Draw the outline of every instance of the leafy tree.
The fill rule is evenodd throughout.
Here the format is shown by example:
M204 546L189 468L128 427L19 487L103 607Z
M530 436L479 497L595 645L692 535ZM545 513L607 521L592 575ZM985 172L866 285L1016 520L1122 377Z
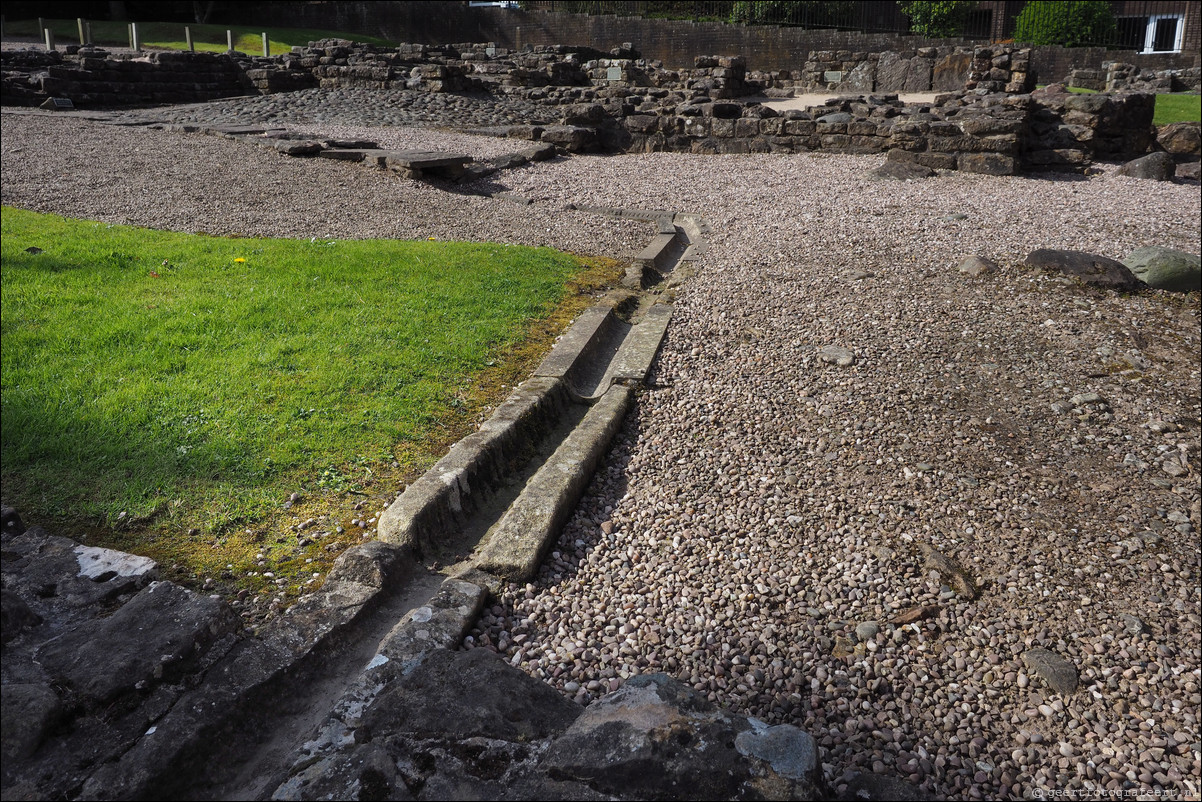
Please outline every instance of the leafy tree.
M1069 47L1107 44L1116 41L1117 27L1111 4L1105 0L1075 0L1068 2L1057 0L1034 0L1027 3L1017 19L1014 37L1016 41L1038 45L1060 45Z
M910 19L910 31L930 37L950 37L960 35L969 14L978 4L973 0L919 0L914 2L899 2L900 11Z
M852 27L856 3L848 0L751 0L733 3L730 19L730 23L747 24L768 24L799 25L805 27Z

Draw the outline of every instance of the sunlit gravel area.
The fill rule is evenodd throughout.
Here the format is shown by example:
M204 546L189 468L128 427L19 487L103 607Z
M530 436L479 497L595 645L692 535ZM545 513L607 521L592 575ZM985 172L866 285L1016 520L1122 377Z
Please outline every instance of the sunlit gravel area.
M1021 258L1038 247L1084 250L1119 258L1147 243L1200 252L1198 187L1118 177L995 177L950 173L915 183L869 180L882 157L817 155L698 156L675 154L573 157L502 172L481 187L435 187L349 164L289 158L235 141L35 115L3 114L3 202L41 211L188 231L305 237L428 237L538 244L629 259L654 233L649 226L566 210L569 205L642 207L699 214L712 228L698 274L679 290L671 326L647 387L538 578L495 599L467 644L490 649L585 705L634 674L663 670L738 712L803 728L818 740L824 777L837 792L855 772L872 771L908 780L936 799L1031 798L1062 790L1081 798L1196 796L1202 783L1199 561L1199 296L1149 290L1124 296L1024 268ZM974 278L957 272L959 260L974 253L999 262L1000 273ZM458 136L424 129L421 147L463 148ZM467 193L505 189L534 200L524 207ZM378 130L378 119L338 121L347 133Z
M191 232L259 237L440 239L552 246L577 253L628 259L646 244L646 225L494 200L450 184L414 181L360 164L285 156L268 147L201 133L180 133L92 122L79 116L20 113L6 110L2 117L3 179L0 198L7 205L107 222ZM438 147L436 131L419 128L402 130L330 124L303 128L329 137L381 135L419 150ZM447 133L451 140L440 149L462 151L464 143L479 142L479 157L514 151L522 148L504 140ZM164 119L168 113L160 110L153 118Z
M510 187L550 208L567 204L666 208L703 214L713 229L700 274L683 289L650 385L536 582L511 589L483 620L473 638L586 704L634 673L665 670L722 703L774 723L796 723L819 740L826 779L837 788L865 769L901 777L942 798L1024 798L1065 788L1089 799L1110 792L1196 794L1199 786L1199 296L1149 291L1130 296L1085 287L1022 267L1023 256L1039 247L1085 250L1118 258L1147 243L1199 253L1198 187L1116 177L990 177L952 173L922 182L875 182L866 175L880 158L831 156L700 156L652 154L542 165L509 178ZM1080 680L1073 692L1052 691L1034 664L1056 665L1059 657ZM1000 274L970 279L956 264L975 253L999 262ZM851 351L852 365L827 364L818 353L830 345Z

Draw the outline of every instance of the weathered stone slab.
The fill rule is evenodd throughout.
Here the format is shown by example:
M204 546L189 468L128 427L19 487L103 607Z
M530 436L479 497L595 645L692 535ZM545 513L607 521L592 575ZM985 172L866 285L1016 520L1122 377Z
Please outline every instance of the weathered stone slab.
M932 177L937 175L934 169L911 161L901 161L890 158L882 165L869 172L868 177L879 180L913 180Z
M962 89L967 81L973 58L972 52L965 52L949 54L936 60L932 69L931 86L931 91L942 92L956 91Z
M960 153L957 157L957 167L960 171L990 175L1013 175L1018 173L1019 163L1016 157L998 153Z
M0 593L0 642L6 644L27 628L35 626L42 622L42 618L34 612L20 596L5 588Z
M74 549L80 568L79 575L100 582L116 577L132 577L148 580L158 577L158 567L156 561L150 558L104 548L79 545Z
M65 682L88 701L104 703L144 683L160 679L179 662L203 652L209 644L236 629L241 620L224 602L194 593L169 582L156 582L142 590L111 616L94 625L82 625L47 643L38 652L37 659L49 674Z
M737 799L747 785L773 788L773 798L815 799L811 783L817 760L817 749L811 737L792 727L773 727L714 708L702 695L661 673L630 678L619 690L591 704L550 748L542 764L552 775L580 781L605 794L637 799Z
M310 156L320 154L323 150L322 145L318 142L307 140L298 141L280 140L274 146L276 150L285 155L297 157L302 156Z
M1120 262L1104 256L1076 251L1048 249L1039 249L1030 253L1024 261L1025 265L1042 269L1060 272L1079 279L1086 283L1118 290L1137 290L1145 284Z
M410 178L420 178L429 173L449 178L460 178L466 171L466 165L473 161L472 157L464 154L429 151L409 150L405 151L390 151L383 155L384 166Z
M3 687L3 703L0 707L0 745L4 761L25 759L35 752L49 730L57 721L61 713L61 704L56 694L47 686L36 684L6 682Z
M934 66L934 58L905 58L894 52L881 53L876 72L876 92L925 92L931 90L932 73Z

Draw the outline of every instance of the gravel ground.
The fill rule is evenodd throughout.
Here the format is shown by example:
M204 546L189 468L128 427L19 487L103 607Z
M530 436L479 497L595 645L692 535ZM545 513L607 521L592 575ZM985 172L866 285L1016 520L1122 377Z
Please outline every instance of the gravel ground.
M576 253L628 258L646 244L646 227L629 221L601 220L586 214L492 200L451 185L412 181L353 163L286 157L266 147L200 133L186 134L104 124L76 115L5 112L1 115L3 168L0 195L3 204L106 222L221 235L338 238L440 239L551 246ZM437 132L426 129L377 129L369 125L305 125L293 126L328 136L359 136L421 148L437 147ZM499 142L506 153L520 150L523 143L449 133L449 149L472 151L481 158L495 154ZM192 121L193 115L182 115L176 122ZM154 119L168 119L161 109Z
M637 672L664 670L737 711L804 728L819 741L826 779L837 788L865 769L905 778L936 798L1033 798L1066 791L1078 798L1197 796L1200 783L1199 430L1199 298L1149 291L1128 297L1068 284L1020 267L1021 256L1038 247L1074 248L1120 257L1147 243L1200 251L1198 188L1125 178L1005 178L952 174L918 183L867 181L881 157L645 155L562 159L500 174L497 184L537 200L524 208L404 182L357 166L288 159L235 142L37 116L3 115L3 203L79 216L189 230L299 236L449 236L547 244L623 256L646 243L648 228L561 211L566 204L669 208L703 215L714 228L700 274L684 287L652 380L536 581L506 591L471 638L584 704ZM1055 693L1023 657L1037 647L1069 660L1081 683L1074 693ZM999 261L1001 274L973 279L956 272L958 259L974 252ZM853 365L827 364L818 353L826 345L851 350Z
M836 156L699 156L655 154L540 166L510 179L511 188L547 204L656 206L702 213L714 228L701 276L684 289L649 389L535 583L508 592L483 620L474 638L585 703L633 673L664 669L719 702L770 721L795 723L819 739L827 779L838 788L856 771L873 770L907 778L938 798L1024 798L1065 790L1085 799L1119 791L1197 796L1199 785L1199 298L1149 292L1129 297L1065 284L1020 267L1022 256L1039 246L1087 250L1120 258L1145 243L1199 252L1198 188L1121 178L1002 178L954 174L919 183L873 183L864 176L880 159ZM1022 659L1034 647L1068 659L1081 678L1075 694L1055 694ZM967 599L922 554L934 547L966 569L981 596ZM1000 275L972 280L955 271L959 259L975 252L1002 263ZM817 354L825 346L842 346L856 355L852 366L826 365ZM906 625L892 624L915 607L931 617Z

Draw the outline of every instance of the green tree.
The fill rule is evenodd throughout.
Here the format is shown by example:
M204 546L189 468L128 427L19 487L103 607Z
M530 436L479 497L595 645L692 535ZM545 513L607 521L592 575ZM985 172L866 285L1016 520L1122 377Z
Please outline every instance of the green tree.
M1027 3L1017 19L1014 37L1016 41L1037 45L1060 45L1069 47L1108 44L1115 42L1117 34L1117 26L1110 3L1105 0L1076 0L1069 2L1054 0L1035 0Z
M844 28L853 27L856 3L848 0L750 0L733 4L729 22L739 24L763 24L796 25L804 27L821 27Z
M931 37L950 37L960 35L969 14L978 4L973 0L919 0L914 2L899 2L900 11L909 18L912 32Z

